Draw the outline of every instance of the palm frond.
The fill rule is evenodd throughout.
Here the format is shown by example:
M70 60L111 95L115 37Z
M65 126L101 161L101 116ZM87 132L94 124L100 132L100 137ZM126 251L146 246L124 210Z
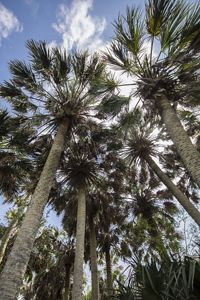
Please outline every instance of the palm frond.
M53 48L52 51L52 55L54 58L54 67L53 74L54 82L57 84L59 84L60 80L66 81L67 79L67 77L71 71L71 56L66 54L66 52L67 51L56 48Z
M122 46L122 44L117 41L113 41L110 46L111 47L106 50L108 51L103 54L103 59L108 62L111 66L117 70L123 70L123 71L128 73L129 74L133 74L137 73L138 70L140 70L140 67L137 60L131 54L127 49L126 47Z
M9 128L8 124L9 126L10 117L7 111L8 110L0 110L0 125L1 123L0 130L0 139L8 133L9 133Z
M34 91L37 90L37 84L35 76L30 66L26 64L26 63L19 60L14 60L9 63L9 67L10 71L13 76L13 80L16 84L16 85L20 87L24 87Z
M129 97L118 96L116 95L111 95L111 97L104 97L101 102L98 108L99 113L104 115L105 114L112 117L113 118L117 116L122 110L125 106L125 108L129 105L130 99Z
M127 8L126 18L119 16L117 21L114 24L115 31L116 35L116 40L121 44L125 44L127 48L133 55L134 56L138 56L141 52L143 44L144 30L144 25L141 21L141 17L142 15L139 9L137 8Z
M175 9L175 12L177 8L177 4L179 7L182 1L159 0L148 0L146 4L146 27L149 34L155 37L159 36L161 33L162 29L167 23L172 16L174 17L173 13Z
M16 111L20 113L26 113L28 109L32 109L34 110L36 109L35 105L28 100L29 99L27 95L22 91L22 89L17 87L15 83L11 81L11 82L4 81L4 82L0 87L0 96L8 100Z
M50 50L47 46L45 42L35 42L34 40L30 40L26 43L28 50L29 48L29 54L31 58L34 70L39 74L43 75L45 77L49 77L50 74L49 73L53 59Z
M186 7L188 8L188 12L187 17L185 21L184 26L182 29L180 39L180 46L184 48L185 47L187 46L189 51L192 50L196 53L198 52L199 48L200 28L199 16L200 14L200 4L198 3L195 5L191 5L191 7Z

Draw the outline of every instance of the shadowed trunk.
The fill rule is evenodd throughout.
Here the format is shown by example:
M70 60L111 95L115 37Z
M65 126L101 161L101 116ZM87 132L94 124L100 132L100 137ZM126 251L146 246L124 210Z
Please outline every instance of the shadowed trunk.
M92 300L99 300L99 282L98 277L97 258L97 250L96 252L97 247L96 234L93 219L91 219L90 222L89 226L90 228L90 248L91 266L91 270L92 288Z
M106 263L106 267L107 281L107 286L108 296L111 297L113 293L113 289L112 272L111 261L110 252L110 248L108 245L105 250Z
M180 190L171 180L159 167L155 162L150 156L146 156L145 159L151 168L163 183L176 198L178 201L184 208L194 221L200 226L200 213L197 209L188 199Z
M69 300L69 296L70 282L70 277L71 265L67 264L69 265L66 265L65 270L66 274L65 281L65 288L62 300Z
M48 200L49 195L52 185L55 174L57 169L64 146L64 139L66 135L68 128L68 122L60 124L60 125L49 154L45 164L31 201L26 213L14 244L3 271L1 276L0 283L0 300L12 300L16 299L17 292L21 285L22 281L29 259L35 238L43 213L43 211Z
M4 255L6 251L7 246L10 240L17 232L17 227L18 221L17 219L13 219L10 223L10 224L6 230L2 238L0 248L0 264L1 264L4 257Z
M200 155L191 141L189 137L183 127L175 111L166 97L167 96L161 95L163 96L157 96L157 106L160 112L160 114L168 132L177 150L177 151L187 170L196 183L200 188Z
M81 300L82 298L82 288L83 274L84 252L85 231L86 215L86 199L85 190L84 188L80 188L78 192L78 206L77 215L76 236L76 244L75 257L74 268L73 285L72 296L72 300Z

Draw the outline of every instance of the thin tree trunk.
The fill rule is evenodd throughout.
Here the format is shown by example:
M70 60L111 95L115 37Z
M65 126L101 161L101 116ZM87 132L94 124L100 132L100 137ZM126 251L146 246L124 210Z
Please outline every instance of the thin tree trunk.
M21 285L23 278L29 259L37 231L42 217L43 211L48 200L49 195L52 185L53 181L60 159L64 146L64 141L68 128L68 121L64 122L59 127L51 149L45 164L39 180L26 213L14 244L5 266L1 276L0 283L0 300L14 300Z
M63 300L69 300L69 296L70 280L70 275L71 265L67 265L65 269L66 274L65 279L65 288L63 296Z
M159 167L155 162L150 156L146 156L145 159L146 161L159 178L169 190L176 198L178 201L184 208L194 221L200 226L200 213L198 210L188 199L180 190L171 180Z
M91 270L92 288L92 300L99 300L99 281L98 276L97 257L97 247L96 234L93 219L90 222L89 226L90 228L90 248L91 266Z
M112 273L111 262L110 251L110 247L106 247L105 252L106 261L106 265L107 281L107 286L108 296L111 297L113 293L113 288Z
M175 111L168 100L166 96L162 95L163 96L157 96L156 101L157 99L157 106L160 112L160 114L170 136L187 170L193 179L197 184L200 188L200 155L193 144L190 139L183 127Z
M1 264L5 254L7 246L11 238L15 235L17 231L17 227L18 221L17 219L13 219L10 223L3 236L1 241L0 248L0 264Z
M85 231L86 215L86 199L85 190L84 188L80 188L78 192L78 206L77 215L76 236L76 244L75 257L74 268L73 285L72 296L72 300L81 300L82 298L82 288L83 274L84 252Z

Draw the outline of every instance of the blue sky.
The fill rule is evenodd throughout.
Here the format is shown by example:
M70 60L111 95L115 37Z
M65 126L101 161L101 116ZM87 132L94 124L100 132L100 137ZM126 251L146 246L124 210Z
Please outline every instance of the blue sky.
M44 40L48 43L54 42L60 45L72 44L74 42L81 47L85 47L90 46L95 47L103 45L110 40L113 35L113 27L111 24L118 15L119 11L124 12L127 5L133 5L143 1L121 0L92 0L67 0L63 1L53 0L2 0L0 4L0 82L8 77L7 64L9 60L16 58L26 59L27 55L25 46L25 42L29 39Z
M44 40L48 43L63 46L69 50L74 46L84 49L88 48L92 51L103 47L110 41L113 36L113 28L112 23L117 17L120 12L125 12L127 6L137 5L143 3L143 1L121 0L67 0L63 1L55 0L2 0L0 3L0 82L9 79L8 62L13 59L20 59L27 60L27 53L25 45L26 41L30 39L39 40ZM0 197L0 222L5 221L4 216L10 205L2 204L2 200ZM49 218L52 223L57 224L57 219L54 213L50 213ZM0 109L4 104L0 102Z

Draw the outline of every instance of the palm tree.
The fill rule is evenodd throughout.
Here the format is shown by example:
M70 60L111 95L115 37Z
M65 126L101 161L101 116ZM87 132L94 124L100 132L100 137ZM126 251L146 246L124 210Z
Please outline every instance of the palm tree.
M151 118L158 115L167 130L185 167L200 188L200 157L198 152L192 143L177 115L177 106L186 107L194 105L198 105L199 83L199 48L200 26L199 22L200 12L200 4L188 4L184 1L154 0L147 0L145 7L145 16L138 8L128 8L126 16L120 16L115 23L115 38L104 57L112 66L132 76L134 76L130 85L135 85L136 90L135 94L139 96L143 103L143 107Z
M111 251L118 248L117 245L120 246L119 237L122 233L124 222L126 218L124 199L124 195L126 195L128 191L127 185L125 179L127 175L127 167L123 159L119 157L119 151L122 146L122 142L112 130L105 129L100 131L93 134L95 135L92 137L102 143L104 151L101 158L101 166L104 171L104 178L98 191L96 196L92 195L98 202L98 207L96 210L96 225L99 229L97 235L97 244L104 256L106 265L106 290L108 298L112 297L114 289L113 288L112 260Z
M101 226L99 222L102 216L107 214L114 200L116 208L118 204L116 198L118 199L121 191L123 194L124 188L122 186L122 182L124 165L113 149L117 152L116 141L111 141L109 147L108 145L111 135L108 129L106 129L99 124L91 123L85 128L79 128L76 132L74 139L79 141L77 145L76 144L67 150L65 154L68 166L65 168L65 164L62 162L62 178L68 178L71 189L67 188L67 190L62 186L55 189L55 195L52 194L51 202L58 213L64 212L63 225L70 236L75 234L77 205L77 200L76 191L74 188L80 181L81 176L85 176L85 180L90 177L89 171L93 171L89 167L90 160L94 160L93 164L96 160L96 169L98 166L98 171L101 176L101 181L96 184L95 175L93 185L91 180L87 183L86 211L88 227L89 231L88 236L90 240L90 250L92 278L92 299L99 299L99 289L97 261L97 246L96 237L99 233L95 229ZM114 164L118 165L118 169L114 171ZM85 166L83 161L85 158ZM65 179L63 184L66 184ZM59 183L62 184L63 180Z
M113 195L108 193L104 193L101 197L102 204L99 213L98 220L97 225L98 223L99 231L97 237L97 241L100 252L104 255L106 270L106 290L108 298L112 297L114 292L113 283L112 261L112 257L111 253L114 248L116 253L117 246L120 247L119 236L121 236L122 232L121 228L124 220L126 218L123 212L123 206L122 201L116 200L118 199L113 199Z
M98 277L97 258L97 252L96 231L94 217L92 213L93 209L98 207L98 199L97 195L93 190L93 195L96 199L92 199L91 187L89 187L89 191L87 191L86 204L86 217L88 221L86 224L85 243L84 254L85 252L84 258L86 262L90 257L91 263L91 267L92 289L92 299L99 299ZM77 191L73 189L69 190L64 190L64 195L59 189L59 183L52 194L50 199L51 203L58 214L63 213L63 227L70 237L76 235L77 205L78 207L77 198ZM89 224L87 229L87 223Z
M88 196L90 185L97 185L100 179L98 174L99 170L99 165L97 161L97 157L95 152L93 152L93 147L88 138L83 136L78 140L78 136L74 136L74 142L70 144L70 147L65 151L58 179L62 178L60 182L61 186L61 191L60 195L56 195L56 199L50 201L54 201L54 205L58 207L59 211L63 209L63 204L66 200L70 199L70 200L65 208L65 214L70 215L70 217L67 216L67 221L64 216L65 229L69 226L68 233L70 234L74 231L75 220L76 222L76 239L75 254L74 271L73 282L72 299L82 299L83 264L85 244L86 213L86 199ZM77 211L75 219L73 212ZM74 219L71 224L70 218Z
M135 112L135 122L132 122L132 127L130 127L128 132L126 132L126 141L124 153L126 153L129 162L132 164L133 162L143 164L145 161L149 167L158 177L161 181L184 208L197 224L200 225L200 213L196 207L192 203L184 194L162 170L153 158L153 157L157 158L162 157L162 153L158 149L159 135L156 139L155 126L151 123L146 122L142 116L141 112L139 110ZM136 113L139 113L141 117L139 117L139 122L137 122L138 117Z
M116 229L112 228L111 223L115 224L115 227L121 226L123 217L122 214L122 209L119 209L120 204L122 207L122 202L120 202L120 197L117 198L113 196L114 193L110 191L110 194L107 190L112 188L107 179L105 181L106 173L104 173L104 180L101 181L101 185L96 189L92 191L90 190L87 200L87 213L89 232L89 237L91 265L92 291L92 300L98 300L100 296L99 293L99 278L97 260L97 247L105 256L106 264L107 292L108 296L111 296L113 292L112 265L111 252L111 247L115 244L119 242L117 235L117 231L119 236L120 229ZM119 187L120 190L120 184Z
M130 224L129 228L128 237L129 242L133 249L133 252L138 255L141 260L147 259L154 256L158 259L158 254L162 257L168 258L169 252L173 250L173 252L177 251L178 241L180 237L174 228L174 216L177 211L177 209L173 202L166 199L156 191L157 189L151 187L151 185L146 182L145 186L134 182L132 184L132 189L127 206L129 210L129 220Z
M90 56L86 53L76 53L67 56L65 52L56 48L48 49L44 42L37 43L32 40L27 43L32 64L27 64L18 60L13 61L9 64L12 77L11 82L4 82L0 88L0 96L9 100L12 105L14 110L26 116L27 121L40 128L39 136L43 130L54 132L54 138L50 152L41 173L30 204L17 237L10 255L1 276L0 285L0 299L14 299L19 288L27 265L33 244L40 222L44 208L47 202L57 168L63 151L66 138L78 124L83 124L90 115L90 111L94 110L99 98L96 93L98 89L97 85L92 84L101 79L105 74L104 64L99 62L96 55ZM101 98L111 93L111 87L104 86L103 90L101 86ZM79 197L84 198L84 192L80 189ZM13 264L15 267L13 271Z

